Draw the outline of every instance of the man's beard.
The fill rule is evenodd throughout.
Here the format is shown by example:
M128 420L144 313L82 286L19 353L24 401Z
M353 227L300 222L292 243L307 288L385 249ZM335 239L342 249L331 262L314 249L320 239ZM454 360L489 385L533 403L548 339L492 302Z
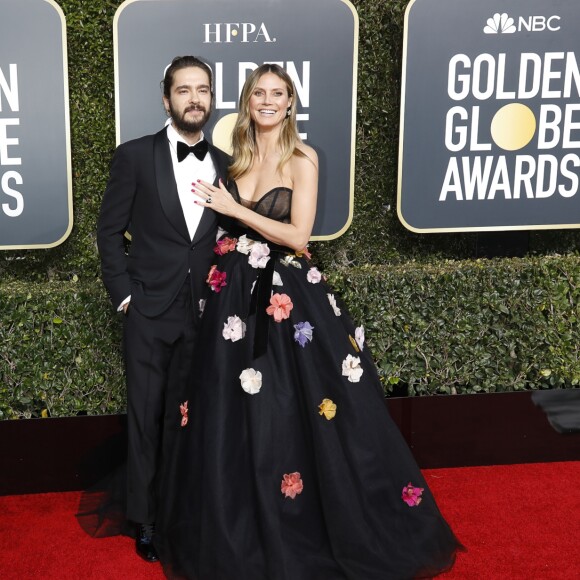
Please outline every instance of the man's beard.
M173 125L175 126L178 131L185 133L196 133L200 131L207 122L211 114L211 108L207 110L200 106L190 106L185 109L182 115L179 115L173 108L171 102L169 102L169 107ZM203 112L203 116L197 121L190 121L185 119L186 114L192 110L197 110Z

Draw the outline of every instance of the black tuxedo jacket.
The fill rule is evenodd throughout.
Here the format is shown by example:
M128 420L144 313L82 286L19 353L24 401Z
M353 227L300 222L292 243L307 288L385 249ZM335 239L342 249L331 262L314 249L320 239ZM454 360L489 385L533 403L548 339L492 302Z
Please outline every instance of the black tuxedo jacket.
M101 258L102 278L116 309L127 296L131 295L131 306L149 318L160 315L171 305L190 270L194 303L203 295L205 282L213 257L218 217L213 211L205 208L193 240L190 239L176 184L167 134L165 128L160 132L124 143L117 148L112 161L109 180L103 198L97 229L97 242ZM210 144L209 151L215 166L217 177L227 183L227 167L231 159L223 152ZM125 252L124 233L128 230L132 233L129 254ZM192 203L196 197L192 194Z

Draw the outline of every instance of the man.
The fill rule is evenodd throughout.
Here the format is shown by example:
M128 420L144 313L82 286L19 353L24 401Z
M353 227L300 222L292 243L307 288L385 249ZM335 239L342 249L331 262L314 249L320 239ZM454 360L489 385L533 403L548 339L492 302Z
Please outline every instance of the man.
M211 69L195 56L175 57L167 69L163 82L163 102L172 123L158 133L127 142L118 147L112 161L109 180L101 206L97 236L102 268L102 276L115 308L124 313L124 342L127 388L128 440L128 478L127 519L137 523L136 552L147 561L157 561L158 557L152 542L156 512L156 481L164 436L178 428L184 412L180 395L185 388L189 377L199 312L199 302L212 259L217 229L217 218L214 212L195 204L191 184L199 179L214 183L227 178L228 156L204 140L202 129L211 114L213 95ZM132 240L128 256L124 248L124 234L129 229Z

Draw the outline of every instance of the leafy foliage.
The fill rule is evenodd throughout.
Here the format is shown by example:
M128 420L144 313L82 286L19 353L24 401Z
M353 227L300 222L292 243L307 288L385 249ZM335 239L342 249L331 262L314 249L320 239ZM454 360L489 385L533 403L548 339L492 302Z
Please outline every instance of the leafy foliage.
M365 325L368 341L387 391L392 391L394 385L404 385L410 395L449 394L510 391L577 386L580 382L580 370L578 317L580 313L580 260L577 256L502 260L442 261L432 265L410 264L394 266L365 266L338 270L329 278L348 303L353 317Z
M112 315L110 305L103 289L96 283L71 282L13 283L0 285L0 406L0 418L63 416L91 413L113 413L122 411L125 403L120 324Z

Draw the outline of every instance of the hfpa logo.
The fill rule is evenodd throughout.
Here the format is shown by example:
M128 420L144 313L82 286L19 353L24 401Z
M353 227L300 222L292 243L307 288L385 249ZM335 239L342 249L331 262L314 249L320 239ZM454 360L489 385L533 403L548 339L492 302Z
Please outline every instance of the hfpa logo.
M244 43L255 42L253 43L262 42L269 43L276 42L276 38L272 38L263 22L259 25L246 22L241 23L208 23L204 24L204 43L231 43L235 41Z
M528 32L538 32L547 30L552 31L556 31L560 30L560 16L554 15L549 17L539 16L519 17L516 25L516 21L506 13L495 13L492 18L488 18L486 25L482 31L487 34L506 34L520 32L524 30Z

